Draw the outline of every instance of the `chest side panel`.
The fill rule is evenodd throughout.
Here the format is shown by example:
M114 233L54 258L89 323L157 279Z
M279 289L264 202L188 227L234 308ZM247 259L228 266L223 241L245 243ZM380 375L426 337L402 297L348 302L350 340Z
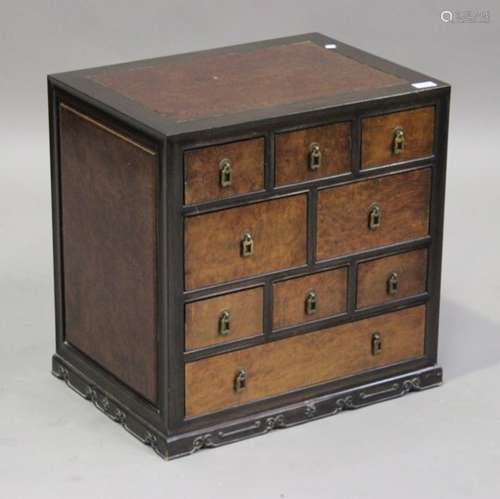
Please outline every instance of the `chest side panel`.
M157 218L156 199L158 159L155 153L62 103L60 109L60 145L62 212L65 340L152 402L157 398L156 370L156 226Z

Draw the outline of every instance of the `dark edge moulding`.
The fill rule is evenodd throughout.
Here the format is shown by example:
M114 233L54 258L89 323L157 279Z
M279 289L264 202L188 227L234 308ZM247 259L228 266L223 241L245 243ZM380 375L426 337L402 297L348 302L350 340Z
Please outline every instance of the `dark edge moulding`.
M433 80L437 87L417 91L409 85L358 93L355 98L334 99L322 108L310 111L291 106L264 117L256 112L187 124L177 134L152 113L79 77L80 71L48 77L56 328L56 353L53 357L52 373L163 457L173 458L186 455L202 448L214 447L340 412L439 385L442 380L442 369L436 365L437 353L445 181L450 86L445 83L369 54L319 34L280 39L281 42L309 39L319 44L335 43L340 53L412 82ZM272 312L270 284L274 280L347 265L349 284L356 284L356 267L359 260L424 247L428 248L427 292L415 297L368 309L354 310L355 289L351 285L346 314L271 332L270 318L264 323L267 334L257 340L270 341L420 304L426 303L425 354L423 358L302 389L219 412L184 421L184 362L251 346L246 340L199 351L184 353L184 302L262 284L264 288L265 309ZM158 300L158 406L153 405L64 340L64 305L60 217L58 107L61 100L71 105L156 151L159 157ZM419 167L431 167L433 176L429 236L417 241L411 241L314 264L314 248L308 248L307 266L188 292L183 291L183 266L172 264L183 256L183 240L175 235L183 232L183 217L255 202L305 191L314 207L318 189L364 178L369 178ZM258 136L266 137L265 190L255 193L198 205L183 206L183 153L186 149ZM347 120L352 120L352 172L338 176L274 188L274 133ZM360 171L360 125L362 117L409 109L426 105L435 105L434 156ZM277 42L272 40L237 47L242 50ZM309 213L308 224L314 223ZM167 268L174 269L167 277Z

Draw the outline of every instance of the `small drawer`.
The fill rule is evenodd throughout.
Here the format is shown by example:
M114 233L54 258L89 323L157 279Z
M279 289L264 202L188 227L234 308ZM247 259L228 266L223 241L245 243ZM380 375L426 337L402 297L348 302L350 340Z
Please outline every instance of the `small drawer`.
M317 259L322 260L424 237L429 233L429 209L431 181L431 170L426 168L402 173L388 175L373 179L354 182L340 186L326 189L320 191L318 201L317 242Z
M197 288L302 265L306 263L307 200L305 194L301 194L190 217L185 219L185 285L187 289Z
M184 155L185 175L185 204L199 203L231 197L261 190L264 185L264 138L258 138L186 151Z
M254 336L262 334L263 314L263 291L261 287L223 295L186 304L185 309L185 350L191 350Z
M421 249L386 257L380 258L360 263L358 267L357 296L357 309L386 303L391 301L410 297L422 293L426 290L427 260L427 249Z
M343 268L318 273L302 277L290 279L273 284L273 328L278 329L339 314L346 311L347 269Z
M357 374L369 370L423 357L425 332L425 306L419 306L335 327L267 343L254 347L188 363L185 367L185 417L193 417L221 410L298 389Z
M278 186L338 175L349 172L351 168L351 122L342 123L277 134L276 139L276 182Z
M417 109L371 117L362 119L361 158L361 168L366 169L404 161L413 160L429 156L433 154L434 128L434 107L430 106Z

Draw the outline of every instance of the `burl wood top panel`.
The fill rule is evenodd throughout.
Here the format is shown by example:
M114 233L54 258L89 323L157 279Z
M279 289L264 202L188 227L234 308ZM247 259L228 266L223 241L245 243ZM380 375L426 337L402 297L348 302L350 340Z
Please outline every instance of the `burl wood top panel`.
M230 197L263 189L264 181L264 138L241 141L187 151L184 156L185 174L185 203L190 204ZM220 181L220 162L224 159L230 160L232 171L232 185L222 187Z
M209 52L187 55L180 59L176 58L159 61L146 61L138 67L110 68L99 70L88 77L94 81L140 104L177 122L187 121L279 106L333 96L340 93L360 91L404 84L405 80L386 73L309 41L215 53Z
M323 260L351 253L423 237L428 234L431 187L431 170L426 168L352 183L320 191L318 202L317 260ZM375 202L381 207L381 223L377 229L371 230L368 223L370 209Z
M263 322L263 289L261 287L228 294L187 304L185 308L185 344L186 350L190 350L232 341L243 338L262 334ZM221 314L226 309L230 315L230 333L226 336L219 334L219 321Z
M335 315L346 311L347 301L347 268L342 268L278 282L273 285L273 328L277 329L326 317ZM307 315L305 303L307 294L313 290L316 294L317 309L315 313Z
M185 415L189 417L201 415L335 379L356 374L364 371L424 356L425 316L425 305L311 333L301 335L190 363L185 366L186 384ZM236 372L242 368L247 371L247 388L237 394L233 385ZM382 338L382 352L377 355L372 355L372 334L379 331Z
M185 289L192 289L233 280L240 278L306 264L306 222L307 204L305 195L301 194L275 200L189 217L185 221ZM250 233L254 243L254 251L252 256L245 257L241 256L241 241L245 233Z
M433 152L434 130L434 107L430 106L408 111L399 112L366 118L362 119L362 168L368 168L391 163L410 160L430 156ZM394 131L396 127L403 127L405 139L405 146L401 153L393 154L393 147Z
M154 403L157 397L156 368L157 361L156 340L156 199L158 158L155 154L76 111L60 105L60 149L62 204L62 234L63 242L65 339L118 378Z
M426 289L427 263L427 249L422 249L360 263L358 269L357 307L361 308L381 304L423 293ZM399 287L396 295L389 295L387 284L388 279L393 272L398 273Z
M282 185L336 175L350 171L351 165L351 122L335 124L278 134L276 138L276 185ZM309 164L310 145L313 143L319 144L321 152L321 166L316 170L310 170Z

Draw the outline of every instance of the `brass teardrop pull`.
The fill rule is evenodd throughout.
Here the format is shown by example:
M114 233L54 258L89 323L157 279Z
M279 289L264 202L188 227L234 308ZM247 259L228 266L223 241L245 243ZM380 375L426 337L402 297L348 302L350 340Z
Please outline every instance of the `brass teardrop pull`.
M394 129L393 146L393 154L397 155L402 153L405 147L405 136L403 127L398 127Z
M246 389L247 385L247 374L245 369L239 369L236 374L234 380L234 392L239 393Z
M250 233L245 233L241 241L241 256L244 257L248 257L253 255L254 251L254 242L252 237Z
M309 147L309 169L313 171L317 170L321 167L322 153L319 144L315 143L311 143Z

